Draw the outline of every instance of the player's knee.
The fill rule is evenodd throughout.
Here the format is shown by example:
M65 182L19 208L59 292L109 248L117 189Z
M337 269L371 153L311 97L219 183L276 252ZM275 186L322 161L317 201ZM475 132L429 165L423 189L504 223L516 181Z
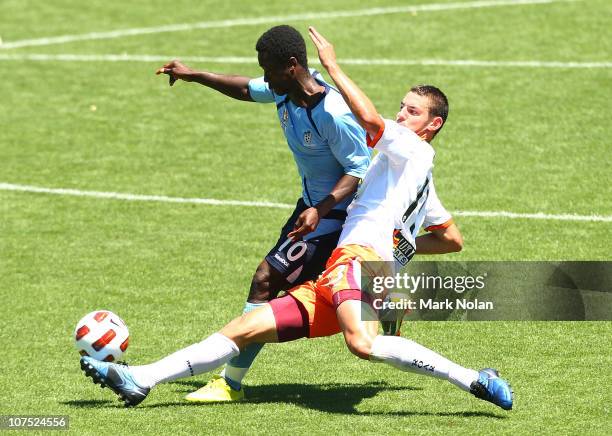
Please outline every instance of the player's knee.
M244 321L244 316L236 318L231 321L218 332L235 342L237 346L241 349L248 345L251 334L253 327L249 323Z
M248 313L234 319L218 332L235 342L239 349L242 349L251 343L257 333L259 327L255 318L251 316L247 316Z
M372 343L372 339L366 336L357 334L345 337L347 345L351 353L364 360L368 360L371 352Z
M265 302L270 300L272 296L272 279L271 275L269 271L263 268L258 268L254 275L252 279L251 284L249 295L249 302Z
M288 283L282 274L264 262L258 268L253 276L249 294L248 301L252 303L260 303L269 301L277 296L280 291L288 288Z

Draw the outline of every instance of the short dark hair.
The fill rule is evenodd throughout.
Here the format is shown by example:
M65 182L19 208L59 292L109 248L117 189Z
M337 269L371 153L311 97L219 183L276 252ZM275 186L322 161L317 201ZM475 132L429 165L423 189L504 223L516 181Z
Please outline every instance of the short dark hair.
M437 116L442 118L443 122L440 128L436 131L436 135L441 130L445 123L448 116L449 108L448 100L445 94L437 87L430 85L416 85L411 88L410 91L420 96L428 97L429 103L428 110L431 116Z
M266 52L272 59L275 63L282 64L286 64L291 57L295 57L299 64L304 68L308 68L306 46L305 42L301 34L293 27L286 25L280 25L271 28L260 36L256 44L256 50L259 52Z

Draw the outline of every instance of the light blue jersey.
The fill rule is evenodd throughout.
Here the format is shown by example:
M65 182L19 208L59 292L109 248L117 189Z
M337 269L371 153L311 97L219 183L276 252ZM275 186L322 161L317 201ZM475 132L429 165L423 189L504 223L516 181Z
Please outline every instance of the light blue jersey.
M339 92L324 81L320 73L310 70L314 77L325 89L325 96L314 106L310 108L297 107L286 95L276 95L262 78L252 79L249 83L250 96L254 101L262 103L276 103L278 116L289 147L293 153L303 185L302 196L307 205L312 206L322 201L331 191L341 177L345 174L363 178L370 162L370 152L366 144L366 137L364 129L357 122ZM344 211L354 197L350 196L333 208Z

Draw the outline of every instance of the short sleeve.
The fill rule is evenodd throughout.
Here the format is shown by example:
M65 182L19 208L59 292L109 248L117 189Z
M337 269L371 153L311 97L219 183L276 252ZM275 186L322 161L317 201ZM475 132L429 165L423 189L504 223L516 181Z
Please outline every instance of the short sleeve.
M425 207L426 209L426 214L423 223L424 230L430 231L449 227L453 222L452 216L445 208L437 195L432 178L430 185L429 193Z
M330 121L327 125L327 138L329 146L336 159L343 168L345 174L360 178L363 178L370 163L370 151L366 144L366 137L364 129L360 126L354 117L350 112L344 114L332 116Z
M255 102L264 103L271 103L275 101L275 95L273 91L269 88L268 84L264 81L263 77L259 77L250 80L248 84L248 88L250 96Z

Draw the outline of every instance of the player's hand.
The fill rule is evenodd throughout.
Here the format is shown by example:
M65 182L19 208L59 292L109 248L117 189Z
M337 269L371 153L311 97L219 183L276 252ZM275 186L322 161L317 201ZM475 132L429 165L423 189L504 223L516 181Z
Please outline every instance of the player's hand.
M336 64L336 56L333 45L326 40L314 27L310 26L309 29L309 35L311 39L316 47L318 51L319 58L323 67L327 69L331 66Z
M294 230L286 235L294 241L296 241L300 239L307 234L315 230L319 223L320 219L318 210L314 207L310 207L301 213L295 223Z
M193 72L192 70L177 60L174 60L164 65L160 68L156 70L156 75L163 74L167 74L169 77L169 85L172 86L179 79L187 81L190 81L190 76Z

